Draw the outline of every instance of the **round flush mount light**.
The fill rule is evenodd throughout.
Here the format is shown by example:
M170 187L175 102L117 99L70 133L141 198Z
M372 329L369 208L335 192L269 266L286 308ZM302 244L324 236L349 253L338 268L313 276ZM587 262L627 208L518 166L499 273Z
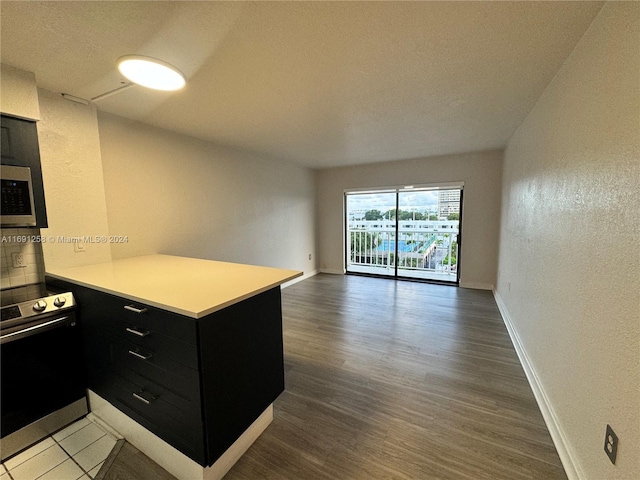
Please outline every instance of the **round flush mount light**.
M163 61L150 57L135 55L127 55L119 58L117 63L118 69L122 75L132 82L145 87L158 90L169 91L174 91L183 88L186 82L184 75L178 69Z

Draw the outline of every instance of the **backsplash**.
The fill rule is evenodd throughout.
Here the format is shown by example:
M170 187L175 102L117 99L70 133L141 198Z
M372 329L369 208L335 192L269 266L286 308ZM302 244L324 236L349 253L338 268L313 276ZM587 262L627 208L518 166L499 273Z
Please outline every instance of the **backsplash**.
M19 287L44 281L44 263L41 243L37 241L40 235L40 230L33 228L6 228L0 230L1 271L0 276L2 292L2 296L13 295L19 297L22 289L13 289L13 287ZM14 254L21 254L24 266L14 268ZM17 297L16 302L21 300ZM4 298L5 303L8 298Z

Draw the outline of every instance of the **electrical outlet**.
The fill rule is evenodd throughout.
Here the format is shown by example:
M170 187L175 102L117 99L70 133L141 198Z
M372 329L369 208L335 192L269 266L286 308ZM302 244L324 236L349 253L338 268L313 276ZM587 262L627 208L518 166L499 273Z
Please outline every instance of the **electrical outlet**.
M14 252L13 254L12 252L12 263L14 268L17 268L26 267L26 262L23 254L21 253Z
M606 433L604 446L604 450L607 455L613 464L615 464L617 454L618 438L609 424L606 428Z
M85 252L86 250L86 246L84 242L80 241L77 241L73 243L74 247L74 252L78 253L81 252Z
M309 254L308 257L309 260L313 259L312 258L312 254Z

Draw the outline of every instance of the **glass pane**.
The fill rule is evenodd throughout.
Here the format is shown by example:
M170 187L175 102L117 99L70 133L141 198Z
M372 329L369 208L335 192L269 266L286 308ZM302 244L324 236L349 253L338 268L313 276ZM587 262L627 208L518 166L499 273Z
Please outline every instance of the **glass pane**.
M346 197L347 231L346 254L346 268L348 272L387 275L395 275L395 210L396 194L392 192L383 192L379 193L349 193Z
M399 192L398 233L399 238L398 263L398 276L452 282L457 281L457 242L459 230L460 200L460 189L448 190L409 190Z
M398 206L396 212L396 191L350 193L346 195L347 228L346 251L346 271L354 273L363 273L395 276L397 263L397 276L402 277L451 282L457 282L458 237L459 231L461 190L457 188L443 190L419 188L399 191L397 196Z

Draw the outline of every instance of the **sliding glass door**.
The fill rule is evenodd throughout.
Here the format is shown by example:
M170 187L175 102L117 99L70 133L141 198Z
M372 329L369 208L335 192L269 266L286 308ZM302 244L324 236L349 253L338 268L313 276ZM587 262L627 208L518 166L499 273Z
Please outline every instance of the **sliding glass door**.
M350 273L358 273L393 276L396 274L395 253L396 223L393 214L396 202L396 191L379 191L378 192L346 194L346 216L347 222L346 257L347 261L346 270Z
M459 276L460 227L462 199L462 188L407 187L403 188L362 192L345 192L346 272L353 273L419 279L457 284Z

